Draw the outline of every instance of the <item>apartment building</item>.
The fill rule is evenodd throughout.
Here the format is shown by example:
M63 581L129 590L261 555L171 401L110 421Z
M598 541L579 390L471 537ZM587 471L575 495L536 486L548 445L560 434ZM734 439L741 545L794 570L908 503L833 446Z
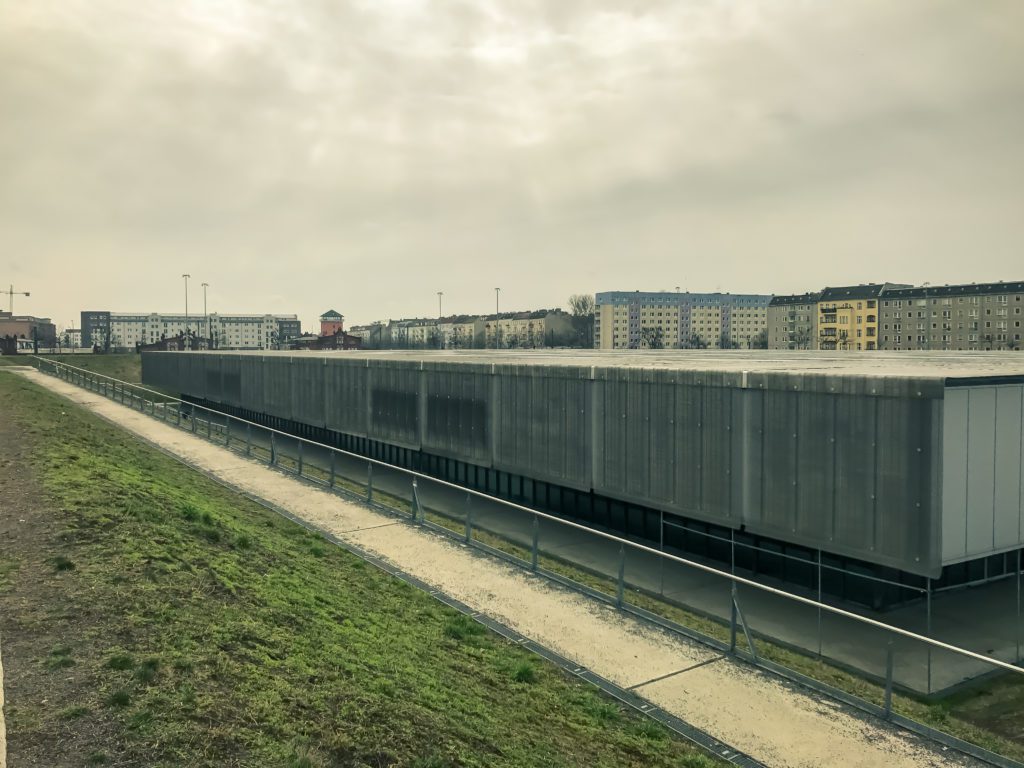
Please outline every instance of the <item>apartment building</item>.
M605 292L596 294L594 346L599 349L678 348L755 348L766 344L768 306L773 296L718 293L636 292Z
M881 348L899 350L1021 350L1024 331L1024 281L916 287L886 290L881 298L880 317Z
M820 292L792 295L777 295L772 298L767 310L768 349L813 349L817 347L818 327L818 311L817 304L820 297Z
M388 323L386 334L387 340L387 346L394 348L438 348L440 343L438 335L438 319L414 318L412 319L393 320Z
M483 317L461 316L447 317L438 322L438 330L443 348L454 349L470 349L483 348L485 344L485 321Z
M531 348L565 346L570 344L575 336L571 316L561 309L549 310L542 309L535 311L502 313L484 318L484 333L486 346L490 348Z
M863 351L879 349L879 303L882 293L895 284L884 283L824 288L817 302L817 321L818 327L817 348L823 350Z
M198 315L146 313L117 313L106 311L82 311L81 316L82 344L87 347L120 348L133 349L140 345L147 345L188 332L209 340L211 347L219 349L269 349L301 334L301 323L296 315L271 315L220 314Z

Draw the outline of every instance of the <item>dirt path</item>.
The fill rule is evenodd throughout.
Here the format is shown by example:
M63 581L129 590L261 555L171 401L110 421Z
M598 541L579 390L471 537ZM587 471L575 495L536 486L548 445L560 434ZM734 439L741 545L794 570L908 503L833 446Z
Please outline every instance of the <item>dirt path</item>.
M607 607L440 536L399 522L284 475L86 391L28 369L22 375L82 405L245 491L287 510L346 541L377 554L419 578L624 687L633 687L648 700L771 766L894 766L898 767L976 765L973 761L941 750L909 734L794 687L767 674L719 656L706 647L644 625Z

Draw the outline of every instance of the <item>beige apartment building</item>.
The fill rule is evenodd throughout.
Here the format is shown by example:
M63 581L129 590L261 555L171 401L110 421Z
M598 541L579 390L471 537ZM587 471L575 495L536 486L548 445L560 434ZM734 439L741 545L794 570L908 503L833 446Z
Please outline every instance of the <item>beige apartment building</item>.
M605 292L596 294L594 346L599 349L757 348L767 346L767 309L772 296L711 293L636 292Z
M819 292L793 295L778 295L773 297L767 310L768 349L813 349L817 347L818 329L818 306Z
M561 309L502 313L484 318L485 345L489 348L528 348L566 346L574 339L574 331L570 315Z
M438 329L444 348L453 349L475 349L484 347L485 337L485 320L480 317L459 316L442 319L438 324Z
M884 291L880 301L881 349L905 350L1021 350L1024 331L1024 281L968 284L891 289Z

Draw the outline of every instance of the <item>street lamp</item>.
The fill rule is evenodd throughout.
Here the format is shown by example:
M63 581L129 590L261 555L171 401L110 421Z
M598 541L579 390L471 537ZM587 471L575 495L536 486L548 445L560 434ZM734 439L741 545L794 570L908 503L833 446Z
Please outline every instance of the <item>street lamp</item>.
M207 337L207 348L210 349L210 336L211 336L209 324L209 319L207 311L207 289L210 285L205 282L202 283L203 293L204 319L204 323L206 327Z
M498 349L499 345L498 338L499 318L500 310L499 306L500 302L500 287L495 287L496 297L496 309L494 331L495 349Z
M183 274L185 289L185 337L183 340L183 348L188 348L189 323L188 306L188 281L191 276L188 274Z
M443 316L442 307L442 303L443 291L438 291L437 294L438 298L439 314L439 320Z

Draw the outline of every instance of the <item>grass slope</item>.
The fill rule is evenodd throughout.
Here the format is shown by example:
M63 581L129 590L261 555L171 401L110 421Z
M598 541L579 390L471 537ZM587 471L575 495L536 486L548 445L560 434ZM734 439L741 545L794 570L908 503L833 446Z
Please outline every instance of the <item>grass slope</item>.
M38 356L44 360L53 360L132 383L141 383L141 356L137 354L103 354L82 353L78 354L59 354ZM13 356L0 356L0 365L36 365L36 359L32 356L24 354Z
M716 764L650 721L633 716L602 695L415 590L136 441L123 432L14 375L0 374L0 398L18 429L53 517L53 537L41 543L62 600L55 606L20 605L37 620L40 636L64 638L61 643L38 646L38 665L54 677L48 701L12 701L8 732L58 740L67 727L95 733L100 740L81 753L82 764L265 766L699 766ZM27 552L5 554L0 591L13 589ZM79 681L73 700L61 699L61 687L69 669Z

